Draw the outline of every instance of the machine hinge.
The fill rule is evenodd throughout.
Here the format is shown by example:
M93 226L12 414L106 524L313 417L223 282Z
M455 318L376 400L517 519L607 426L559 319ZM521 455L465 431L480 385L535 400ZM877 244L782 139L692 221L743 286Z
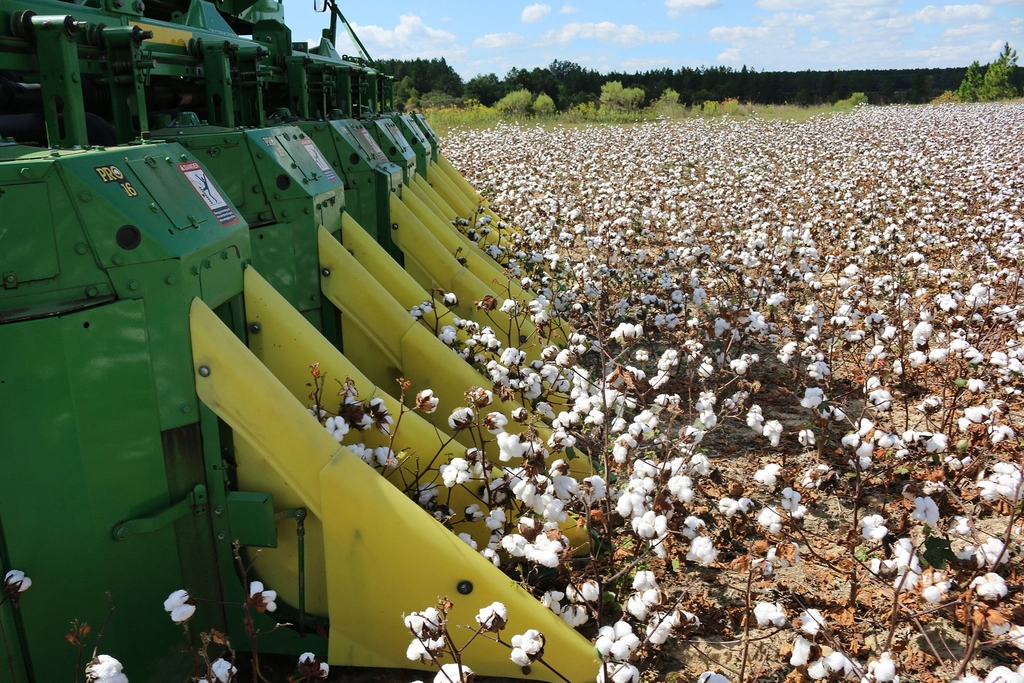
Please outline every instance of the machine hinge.
M114 540L122 541L136 534L154 532L168 525L187 514L194 508L205 505L207 501L207 493L205 485L199 484L182 500L150 517L139 518L117 523L114 528L112 533Z

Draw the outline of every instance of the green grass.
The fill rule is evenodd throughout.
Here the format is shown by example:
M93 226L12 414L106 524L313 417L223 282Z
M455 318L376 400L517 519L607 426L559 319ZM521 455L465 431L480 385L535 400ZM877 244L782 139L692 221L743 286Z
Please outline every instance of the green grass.
M525 123L545 127L599 125L632 125L659 120L679 120L691 118L740 120L754 116L762 119L804 121L816 116L830 113L852 111L854 104L850 99L833 104L804 107L793 105L756 105L729 100L719 103L711 101L691 107L680 105L662 105L635 111L615 110L589 103L578 105L567 111L541 116L529 114L517 116L503 115L497 109L474 103L460 107L428 108L423 111L432 127L441 135L460 129L476 129L492 127L503 121Z

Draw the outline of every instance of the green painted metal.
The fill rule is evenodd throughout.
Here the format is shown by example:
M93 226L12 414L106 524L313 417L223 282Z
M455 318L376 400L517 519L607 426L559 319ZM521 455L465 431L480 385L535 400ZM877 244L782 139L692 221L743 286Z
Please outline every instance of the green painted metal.
M411 115L393 115L388 118L397 128L416 156L416 170L424 179L429 162L436 159L436 154L430 140L421 130L416 119Z
M389 204L392 192L400 195L403 182L402 168L390 161L361 122L351 119L341 119L322 122L307 122L298 124L317 145L332 167L338 169L345 182L345 209L397 260L401 261L401 250L393 243Z
M227 492L227 515L231 525L230 537L245 546L266 547L277 547L277 528L272 495L265 493L231 491Z
M365 122L365 126L389 160L402 168L404 176L404 182L409 183L417 171L417 157L416 153L406 140L399 128L390 118L374 118Z
M120 657L132 681L184 680L192 668L183 633L159 608L169 592L185 586L205 600L192 625L193 636L207 627L226 631L240 650L248 647L240 604L247 598L231 548L235 539L250 547L273 546L278 541L271 496L239 491L233 470L233 434L195 397L188 325L188 303L200 296L243 341L249 333L241 294L243 268L251 263L326 337L342 348L346 331L338 311L321 296L317 231L321 224L336 234L345 208L401 263L401 253L391 241L390 198L437 154L436 136L418 118L393 116L393 79L377 71L368 57L339 56L330 30L315 46L294 42L276 0L85 0L0 0L0 251L0 467L0 569L23 568L36 581L17 610L0 605L0 627L12 643L11 668L0 664L0 683L59 680L70 675L76 653L62 638L71 619L87 620L97 629L107 615L107 587L118 609L104 636L103 649ZM301 565L298 605L282 604L275 617L294 624L282 629L266 614L257 615L261 652L326 654L328 623L305 615ZM39 129L5 129L24 111L39 115ZM304 511L293 510L301 547Z

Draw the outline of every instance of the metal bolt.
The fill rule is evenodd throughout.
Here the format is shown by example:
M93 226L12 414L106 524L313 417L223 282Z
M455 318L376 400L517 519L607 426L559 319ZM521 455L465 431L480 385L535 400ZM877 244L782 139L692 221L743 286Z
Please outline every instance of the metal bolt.
M226 533L222 531L220 532L219 532L217 536L219 540L224 540L226 537Z
M99 293L98 289L94 286L91 286L86 289L86 296L90 298L96 297Z
M218 505L214 510L214 514L218 516L224 515L223 514L223 507Z
M112 256L111 261L114 265L121 265L123 262L123 258L118 254L114 254L116 255Z
M139 287L139 283L135 280L129 280L127 284L128 289L132 291L136 291Z
M461 580L457 585L457 590L460 594L465 595L470 594L473 590L473 584L468 580Z
M393 230L397 230L399 228L399 224L396 222L397 223L392 223L391 227Z
M331 272L329 268L323 268L321 272L324 277L330 276Z
M75 245L75 252L80 255L84 255L88 252L88 248L86 244L80 242Z
M190 412L191 410L191 406L188 402L180 404L180 408L181 412L186 414Z
M173 285L176 281L176 277L173 275L167 275L164 280L165 280L165 283L169 285Z
M199 367L198 371L201 377L206 377L210 376L211 372L210 368L204 365Z
M249 329L251 333L256 334L260 333L262 328L260 324L256 322L250 324Z

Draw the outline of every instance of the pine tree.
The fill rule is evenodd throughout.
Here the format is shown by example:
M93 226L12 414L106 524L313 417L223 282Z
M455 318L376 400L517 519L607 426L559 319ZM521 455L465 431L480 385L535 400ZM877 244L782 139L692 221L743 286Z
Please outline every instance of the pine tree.
M989 65L978 93L981 101L991 101L1016 97L1016 89L1011 83L1012 77L1017 64L1017 52L1011 48L1007 41L997 60Z
M978 61L974 61L968 68L965 76L956 93L957 99L961 102L975 102L979 101L979 92L983 85L983 77L980 70L980 65Z

